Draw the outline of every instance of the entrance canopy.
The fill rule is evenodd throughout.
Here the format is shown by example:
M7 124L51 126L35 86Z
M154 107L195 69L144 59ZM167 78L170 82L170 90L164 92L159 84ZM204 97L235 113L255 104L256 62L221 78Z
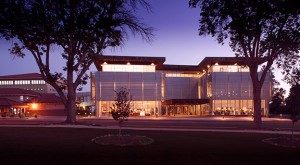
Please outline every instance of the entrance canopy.
M205 99L174 99L166 100L161 103L164 105L196 105L205 104L209 103L209 99L207 98L203 98Z

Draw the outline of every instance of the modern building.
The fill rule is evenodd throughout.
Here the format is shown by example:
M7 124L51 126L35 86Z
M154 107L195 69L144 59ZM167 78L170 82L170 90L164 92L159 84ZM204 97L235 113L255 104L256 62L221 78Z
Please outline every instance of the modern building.
M0 111L3 116L8 116L23 115L34 114L52 116L62 115L66 115L62 101L59 97L55 89L49 84L45 82L40 74L36 73L30 73L26 74L21 74L0 76ZM95 109L94 102L91 101L91 92L78 92L76 97L77 105L77 114L86 116L91 115L95 115ZM58 81L56 82L62 85L64 84Z
M207 57L197 65L172 65L164 64L166 57L146 57L124 56L101 56L95 61L95 65L98 71L91 73L91 95L96 107L96 116L108 116L115 99L115 92L121 88L127 88L132 96L133 110L132 114L137 116L154 115L170 115L174 116L183 115L194 115L198 116L213 115L253 115L252 85L249 70L244 64L242 58L232 57ZM269 74L266 78L262 90L262 115L267 116L269 111L268 104L271 99L271 80Z
M95 105L91 98L91 92L80 92L76 93L76 99L77 107L76 112L77 110L77 115L86 116L95 116Z
M22 115L22 116L32 114L52 116L57 116L66 115L62 101L58 95L56 95L56 91L51 85L47 83L43 80L41 75L37 73L29 73L27 74L21 74L0 76L0 110L2 116L7 116ZM62 85L64 83L56 82Z
M64 109L64 106L61 100L57 95L50 93L50 94L34 92L35 91L21 89L19 88L0 88L0 112L2 117L13 116L29 116L33 115L54 116L62 116L66 115L66 113Z
M27 74L22 74L10 75L0 76L0 88L18 88L26 90L30 90L35 91L41 93L56 93L56 90L49 84L44 81L41 75L42 74L34 73L29 73Z

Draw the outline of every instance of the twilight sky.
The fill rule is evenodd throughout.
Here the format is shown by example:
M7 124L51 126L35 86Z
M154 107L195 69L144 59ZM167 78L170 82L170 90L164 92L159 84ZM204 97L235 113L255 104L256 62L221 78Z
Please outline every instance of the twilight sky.
M140 56L153 56L166 57L166 64L196 65L200 63L204 57L225 56L230 57L234 57L234 54L228 45L229 44L219 45L215 39L208 36L198 36L198 28L199 8L193 9L189 8L188 4L188 0L148 0L152 7L152 12L150 12L139 10L137 14L147 25L156 29L154 32L155 35L153 43L147 43L138 36L134 37L132 36L127 40L123 46L112 50L108 48L105 52L106 55ZM8 50L12 43L0 39L0 53L1 57L0 66L0 75L5 75L29 73L34 72L39 73L38 67L31 54L28 53L24 59L19 58L15 58L11 55L10 55ZM60 54L54 46L53 50L56 54L54 59L52 59L52 63L53 67L51 69L54 71L61 71L62 67L65 63L60 56ZM283 78L280 72L277 72L276 77L279 80ZM289 87L283 82L281 82L282 86L288 90ZM90 91L90 86L84 87L84 91ZM92 66L89 71L96 71L96 67Z

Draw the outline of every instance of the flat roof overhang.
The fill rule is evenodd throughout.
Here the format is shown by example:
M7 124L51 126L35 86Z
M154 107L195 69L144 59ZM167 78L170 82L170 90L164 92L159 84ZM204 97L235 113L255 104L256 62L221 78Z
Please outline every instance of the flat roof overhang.
M206 104L210 102L210 99L206 98L202 98L204 99L174 99L166 100L161 103L164 105L197 105Z
M98 71L101 71L102 69L101 65L105 62L109 64L126 64L129 62L130 64L137 65L149 65L153 64L159 66L164 65L162 64L166 61L165 57L150 57L132 56L110 56L104 55L106 56L97 56L99 57L95 58L94 63Z
M201 70L206 69L208 65L209 66L213 65L217 63L220 65L232 65L236 64L240 66L244 66L246 65L245 58L243 57L205 57L198 65L198 69Z
M184 71L199 72L198 66L194 65L176 65L166 64L162 64L164 65L157 66L157 68L155 69L159 70L174 71Z

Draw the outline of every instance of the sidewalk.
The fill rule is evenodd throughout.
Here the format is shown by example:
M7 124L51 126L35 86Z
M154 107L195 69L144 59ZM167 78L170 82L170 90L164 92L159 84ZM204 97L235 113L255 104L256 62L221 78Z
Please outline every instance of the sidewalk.
M247 133L251 133L274 134L291 134L291 131L287 130L269 130L265 129L265 130L241 129L225 129L220 127L218 128L180 128L168 127L170 128L164 127L127 127L125 126L121 129L134 130L138 130L161 131L180 131L203 132L216 132ZM64 122L66 118L65 116L40 116L37 118L28 118L24 120L27 120L41 122L45 121L49 123L45 124L25 124L27 123L21 124L6 124L0 125L0 127L54 127L75 128L80 128L103 129L119 129L119 126L110 126L112 125L106 126L101 125L83 124L71 125L59 124ZM163 116L157 117L146 116L144 117L129 117L128 120L147 120L151 122L151 120L170 121L202 121L253 121L253 117L246 117L224 116L215 116L203 117L187 116L167 117ZM77 120L85 120L88 122L94 120L99 120L97 121L106 120L114 120L110 117L81 117ZM280 122L292 122L288 119L272 118L262 118L263 122L273 121ZM295 134L300 135L300 132L294 132Z
M144 127L138 127L140 128L134 127L122 127L122 130L135 130L154 131L171 131L190 132L218 132L237 133L248 133L267 134L275 134L290 135L292 131L264 130L253 130L247 129L241 130L243 129L238 130L224 129L204 129L198 128L200 129L190 128L160 128L152 127L154 128ZM43 128L76 128L87 129L85 128L92 129L106 129L110 130L111 129L116 130L120 128L117 126L102 126L82 125L69 125L57 124L53 124L51 125L0 125L0 129L2 127L17 127L28 128L32 127L32 128L36 127ZM300 132L294 132L294 135L300 135Z
M128 117L128 120L194 120L211 121L215 121L213 120L220 121L253 121L253 118L250 116L241 117L233 116L192 116L157 116L159 117L151 116L143 116L135 117L137 116L135 116ZM263 116L262 121L291 121L290 119L282 118L270 118L264 117ZM110 119L114 120L113 119L112 117L104 116L102 117L80 117L77 119L82 119L86 120L91 119L100 119L98 120L104 119L108 120Z

